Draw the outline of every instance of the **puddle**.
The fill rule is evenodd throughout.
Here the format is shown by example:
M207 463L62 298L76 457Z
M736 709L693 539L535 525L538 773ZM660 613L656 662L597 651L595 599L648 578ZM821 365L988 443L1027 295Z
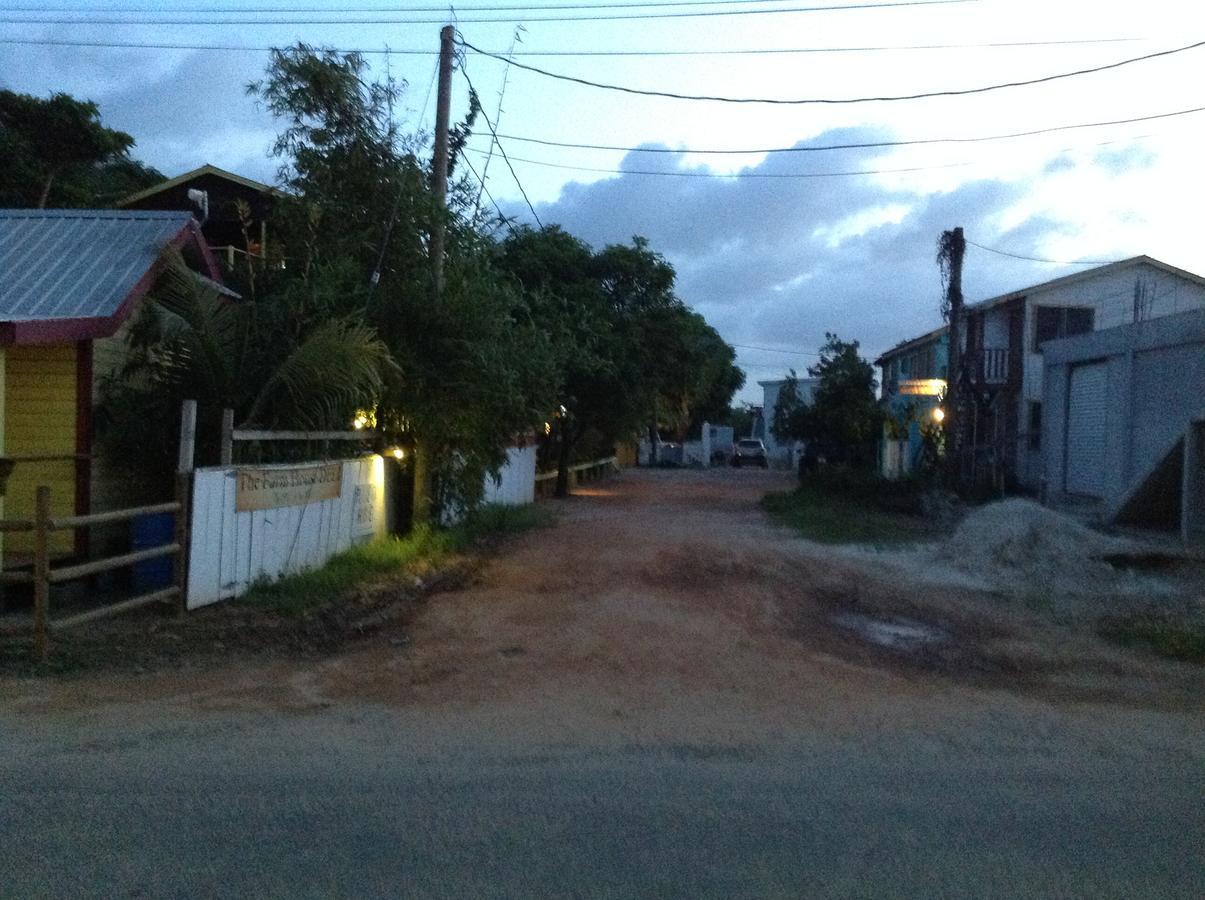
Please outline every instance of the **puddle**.
M832 615L832 621L838 626L857 633L862 638L878 645L896 649L911 650L930 644L944 641L947 637L946 632L940 628L917 621L903 618L879 619L849 610Z

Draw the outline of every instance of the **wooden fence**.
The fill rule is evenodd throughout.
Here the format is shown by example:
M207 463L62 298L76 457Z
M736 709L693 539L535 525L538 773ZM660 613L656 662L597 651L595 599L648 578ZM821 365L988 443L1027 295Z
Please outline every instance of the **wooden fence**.
M82 515L51 516L51 489L41 485L36 491L34 519L30 520L0 520L0 532L33 532L34 546L32 570L0 572L0 581L7 583L32 583L34 599L32 630L35 649L39 658L44 660L48 653L50 631L72 627L154 603L167 602L175 604L180 612L185 610L187 525L188 501L190 486L189 476L183 473L177 478L176 499L170 502ZM94 525L131 520L139 516L172 512L175 516L175 533L172 542L160 546L137 550L114 556L56 567L51 558L51 533L87 528ZM51 619L51 586L167 556L174 557L174 577L172 585L57 619Z

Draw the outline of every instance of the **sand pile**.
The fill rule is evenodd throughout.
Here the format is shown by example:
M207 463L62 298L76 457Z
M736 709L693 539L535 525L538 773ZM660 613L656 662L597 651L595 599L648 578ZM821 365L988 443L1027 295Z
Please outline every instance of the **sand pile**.
M1096 582L1114 575L1116 571L1102 558L1111 554L1132 552L1131 542L1102 534L1072 518L1025 499L1010 499L981 507L970 512L947 541L936 552L938 557L954 567L991 578L1019 576L1038 585L1059 586L1079 580Z

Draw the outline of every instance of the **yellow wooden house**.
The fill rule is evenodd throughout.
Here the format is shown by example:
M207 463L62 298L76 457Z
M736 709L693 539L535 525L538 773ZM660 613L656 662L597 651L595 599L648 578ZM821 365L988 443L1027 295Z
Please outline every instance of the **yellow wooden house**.
M10 470L0 500L0 515L6 519L32 519L35 491L40 484L51 488L53 515L90 512L97 486L94 482L92 413L97 377L120 362L118 331L155 281L164 249L177 247L197 273L220 282L217 264L201 237L199 226L189 212L109 210L0 210L0 467ZM3 568L24 563L31 552L31 534L13 532L2 537ZM60 555L86 555L85 533L55 532L53 550Z

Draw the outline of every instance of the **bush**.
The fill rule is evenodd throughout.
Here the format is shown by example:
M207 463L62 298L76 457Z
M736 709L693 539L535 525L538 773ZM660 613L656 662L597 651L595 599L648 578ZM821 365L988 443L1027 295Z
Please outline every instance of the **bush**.
M862 504L885 511L920 516L923 512L923 499L930 486L928 482L919 478L887 479L870 470L841 465L822 465L812 472L801 474L800 491L811 492L821 495L858 501Z

